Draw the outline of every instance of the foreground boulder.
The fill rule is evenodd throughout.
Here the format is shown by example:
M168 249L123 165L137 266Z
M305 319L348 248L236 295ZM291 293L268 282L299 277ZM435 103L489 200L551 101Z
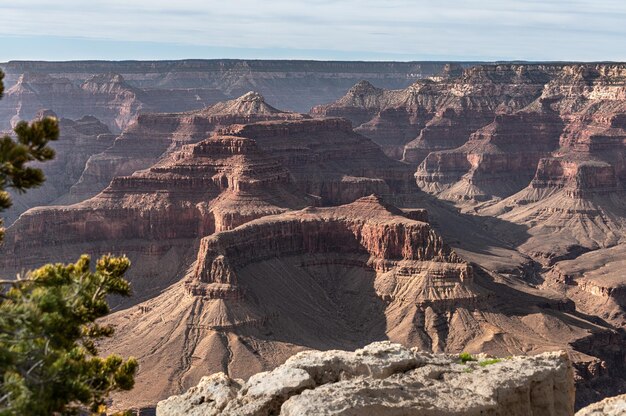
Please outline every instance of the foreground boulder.
M626 416L626 394L623 395L607 398L601 401L588 406L582 409L576 413L576 416Z
M478 359L470 356L471 361L460 360L458 356L427 353L385 341L371 344L354 352L337 351L307 351L299 353L271 372L263 372L251 377L248 381L234 380L222 373L206 377L184 394L159 402L157 409L157 416L200 415L248 415L252 416L273 415L378 415L516 415L553 416L574 414L574 387L572 365L564 352L551 352L529 357L514 357L502 360Z

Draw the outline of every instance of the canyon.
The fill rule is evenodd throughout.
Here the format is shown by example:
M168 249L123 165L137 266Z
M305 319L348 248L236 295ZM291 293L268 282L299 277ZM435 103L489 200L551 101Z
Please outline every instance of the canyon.
M8 226L0 254L0 268L6 276L49 262L72 261L79 255L126 254L131 260L132 299L111 299L115 312L104 320L116 328L116 336L101 343L102 352L136 356L141 363L135 391L114 396L114 406L153 409L158 401L189 390L207 375L218 386L222 407L250 405L241 381L263 371L290 371L280 365L311 350L356 350L376 341L391 341L408 347L401 354L489 354L503 359L510 356L569 357L578 407L626 391L626 281L621 273L626 247L623 237L626 218L626 64L568 64L320 63L265 61L179 61L154 64L90 62L78 63L13 62L0 65L7 72L8 88L0 105L2 130L21 118L57 117L62 128L55 161L41 165L49 179L41 189L15 196L15 206L4 214ZM284 414L297 414L342 383L356 392L363 390L362 379L324 382L314 379L296 387ZM429 356L430 365L454 365ZM455 369L452 380L468 378ZM488 397L476 409L491 407Z

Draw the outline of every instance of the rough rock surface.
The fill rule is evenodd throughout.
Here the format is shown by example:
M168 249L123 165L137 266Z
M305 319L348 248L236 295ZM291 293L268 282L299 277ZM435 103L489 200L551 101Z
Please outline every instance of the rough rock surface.
M622 395L604 399L598 402L588 406L580 410L576 413L576 416L622 416L626 415L626 395Z
M147 170L137 172L130 176L115 178L107 188L95 197L81 203L64 207L40 207L27 211L7 232L3 252L20 252L20 257L3 256L3 267L16 271L50 261L69 260L83 252L97 255L108 252L125 253L138 264L133 268L134 283L139 297L156 292L187 267L184 259L187 252L193 248L197 238L234 227L252 219L310 205L315 201L296 189L289 173L276 158L264 153L252 139L229 136L215 136L196 144L184 146ZM160 275L160 279L152 279L155 273Z
M222 373L203 378L198 385L180 396L174 396L158 403L156 416L219 415L262 416L269 415L295 416L300 415L377 415L500 415L571 416L574 411L574 392L572 366L564 352L546 353L530 357L513 357L497 362L484 361L461 363L457 356L432 354L386 342L378 342L352 352L338 351L310 351L300 352L272 371L254 375L246 382L231 379Z
M381 90L368 83L359 83L335 103L314 107L310 113L320 116L332 115L349 118L355 125L357 131L380 144L388 155L418 165L431 151L455 148L466 142L472 132L490 123L496 114L523 108L539 96L545 83L549 81L549 77L544 71L528 66L503 65L491 66L484 65L470 68L462 74L450 67L442 76L421 79L404 90Z

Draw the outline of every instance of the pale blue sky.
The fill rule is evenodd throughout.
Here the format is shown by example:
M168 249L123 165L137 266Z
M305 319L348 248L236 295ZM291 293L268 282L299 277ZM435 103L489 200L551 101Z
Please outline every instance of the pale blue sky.
M626 61L626 0L353 0L33 0L0 0L0 61L19 59L69 60L76 59L158 59L213 58L342 59L349 60L605 60Z

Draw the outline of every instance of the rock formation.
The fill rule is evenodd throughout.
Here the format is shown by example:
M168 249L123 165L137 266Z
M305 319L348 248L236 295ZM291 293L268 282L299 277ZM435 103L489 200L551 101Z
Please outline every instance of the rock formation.
M358 76L363 68L376 72L372 83L360 82L336 103L316 107L310 116L275 109L258 92L207 106L193 96L200 83L210 89L223 82L225 96L249 90L248 85L283 86L267 96L283 101L287 84L296 98L296 78L305 92L326 75L298 72L296 63L186 61L149 68L145 64L101 63L79 67L36 65L35 78L8 78L15 82L10 114L25 118L57 93L87 103L110 129L126 126L110 147L90 156L78 182L55 203L81 201L75 205L31 208L7 230L0 257L5 275L49 261L72 260L81 253L127 253L131 258L135 298L116 304L118 311L106 320L117 327L118 337L102 344L103 351L139 356L141 364L136 393L114 397L116 406L151 406L169 395L182 393L205 375L221 371L227 374L209 382L228 387L215 402L243 404L246 389L235 379L275 368L296 352L308 349L354 349L375 341L389 340L425 351L487 353L502 357L564 350L572 357L578 406L626 391L626 306L623 274L626 160L626 71L623 64L508 64L461 67L416 67L415 77L406 75L411 66L389 66L387 76L368 64L330 65L347 80ZM73 147L80 143L80 160L63 159L72 172L62 186L65 191L89 153L102 125L88 118L66 123ZM304 397L333 391L317 382ZM408 79L431 75L402 90ZM142 113L154 108L167 108L167 113ZM315 96L338 92L336 86ZM174 88L169 101L163 88ZM385 385L401 376L385 377Z
M90 156L100 153L109 147L113 142L115 135L111 134L108 128L96 118L91 116L85 116L78 120L74 120L63 118L59 120L60 134L59 140L50 144L57 154L53 160L45 163L33 163L32 165L41 168L45 174L46 180L42 186L23 194L17 193L12 193L13 206L2 213L6 226L10 225L20 214L32 207L56 204L62 204L68 201L70 188L78 181ZM36 117L49 116L56 117L56 114L50 111L40 111Z
M626 415L626 395L607 398L601 401L588 406L580 410L576 414L576 416L622 416Z
M121 75L128 84L143 91L147 98L155 107L153 111L169 112L191 110L214 102L237 97L252 89L258 91L279 107L304 113L317 104L330 102L337 99L359 80L369 80L384 88L404 88L416 79L440 73L446 64L435 62L365 62L245 60L227 59L220 60L142 61L111 62L99 61L51 62L14 61L0 65L6 76L6 86L11 87L23 73L67 79L73 84L79 86L91 77L112 73ZM178 105L183 98L188 105L197 101L196 95L205 100L200 106L171 108L172 104ZM68 114L48 105L62 117L79 118L83 115ZM0 121L8 120L0 109ZM57 96L59 102L65 102L65 95ZM13 106L11 116L15 114Z
M116 404L149 406L156 399L181 392L197 383L203 374L221 371L233 377L248 377L257 372L275 367L294 353L303 349L357 348L369 342L388 339L425 350L453 352L486 352L505 357L514 354L540 353L566 347L575 359L579 392L592 396L595 388L608 379L618 380L624 356L611 351L619 342L619 335L611 330L580 317L572 322L573 304L566 298L548 290L541 291L470 266L448 247L427 223L410 219L401 211L372 196L347 205L330 208L313 208L264 217L202 239L195 262L186 277L153 299L112 315L107 321L116 326L118 338L103 345L106 351L138 356L144 366L136 379L143 396L118 396Z
M117 176L129 175L136 171L147 168L155 163L166 153L170 153L186 143L195 143L208 137L221 128L236 123L248 123L257 121L278 119L282 120L304 118L300 114L280 111L267 104L262 96L257 93L250 92L234 100L217 103L201 110L185 113L152 113L140 115L115 141L112 146L105 151L90 158L80 179L71 190L71 197L76 203L96 194L107 186L112 179Z
M513 357L502 360L488 360L462 363L457 356L432 354L386 342L378 342L352 352L338 351L312 351L300 352L272 371L256 374L247 381L233 379L222 373L202 378L199 384L180 396L174 396L159 403L156 410L157 416L232 415L244 416L281 415L285 416L308 415L434 415L503 415L570 416L574 414L574 396L572 368L566 353L547 353L531 357Z
M359 83L343 97L333 104L314 107L310 113L321 116L328 115L346 117L353 121L357 131L380 144L388 155L418 165L431 151L456 148L467 141L471 133L491 122L496 114L523 108L541 95L542 88L549 80L548 69L523 65L498 65L494 66L478 66L467 69L459 78L454 76L458 71L450 70L442 76L419 80L404 90L380 90L366 83Z
M331 118L305 120L304 119L286 122L274 121L243 125L236 125L223 129L225 133L252 138L265 150L280 158L306 193L321 197L323 203L332 205L351 202L360 197L374 193L381 195L393 193L406 193L416 190L407 165L388 159L372 141L352 131L351 123L345 119Z
M30 120L42 109L52 109L59 117L76 119L88 115L97 117L108 126L111 131L119 132L131 123L140 112L159 111L184 111L201 108L225 98L219 91L208 89L166 89L158 90L140 89L132 86L118 73L101 73L90 76L83 81L73 81L64 76L55 76L45 73L34 73L28 72L20 75L15 84L8 89L0 104L0 129L7 129L20 120Z
M264 215L280 213L289 208L299 208L314 202L295 189L289 173L277 159L259 150L254 140L228 136L216 136L193 145L186 145L147 170L137 172L130 176L115 178L105 190L93 198L78 204L65 207L41 207L29 210L8 230L2 250L6 253L2 258L5 270L18 270L51 261L69 260L82 252L98 255L106 252L125 253L138 264L133 268L134 284L141 297L153 292L175 278L177 273L186 268L185 253L193 249L195 240L214 232L232 228L244 222ZM20 257L5 255L20 252Z

